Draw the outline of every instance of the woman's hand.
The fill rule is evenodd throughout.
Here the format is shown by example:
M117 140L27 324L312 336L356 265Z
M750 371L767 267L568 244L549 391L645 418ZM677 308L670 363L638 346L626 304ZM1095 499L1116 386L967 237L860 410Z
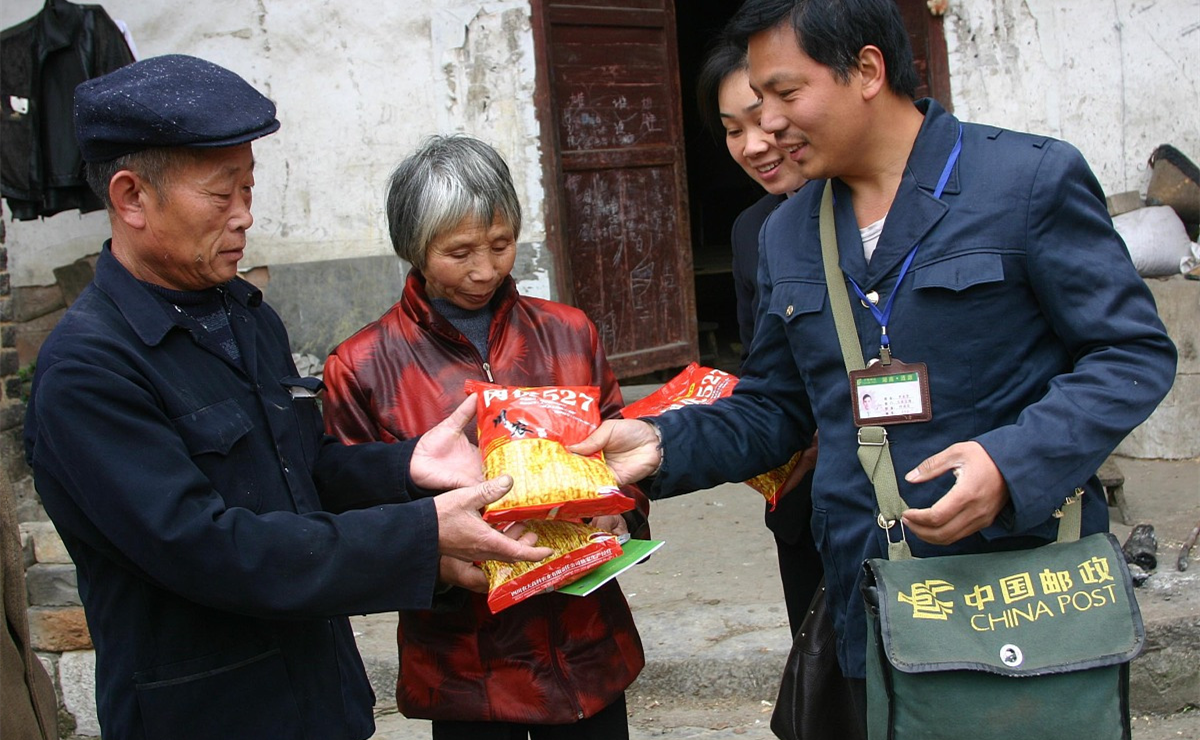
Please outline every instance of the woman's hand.
M624 517L618 514L608 515L598 516L591 519L590 524L594 527L618 536L622 536L629 535L628 525Z

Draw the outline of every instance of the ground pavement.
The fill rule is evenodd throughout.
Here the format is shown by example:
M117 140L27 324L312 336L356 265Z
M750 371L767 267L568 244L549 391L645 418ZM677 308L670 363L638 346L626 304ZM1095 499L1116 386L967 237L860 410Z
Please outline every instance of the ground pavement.
M655 538L667 542L659 552L620 579L644 641L648 666L628 692L632 738L770 740L770 710L790 642L772 539L762 523L763 503L757 493L742 484L730 484L653 504L651 521ZM1147 627L1148 649L1133 665L1132 694L1136 715L1133 740L1200 739L1200 711L1175 712L1188 703L1200 706L1200 544L1194 553L1192 569L1178 574L1174 565L1181 541L1200 520L1200 461L1168 462L1119 458L1131 522L1113 524L1114 534L1124 543L1134 522L1152 523L1159 540L1159 569L1137 593ZM394 614L355 618L360 646L380 699L377 740L429 739L429 724L397 715L392 701L395 677Z

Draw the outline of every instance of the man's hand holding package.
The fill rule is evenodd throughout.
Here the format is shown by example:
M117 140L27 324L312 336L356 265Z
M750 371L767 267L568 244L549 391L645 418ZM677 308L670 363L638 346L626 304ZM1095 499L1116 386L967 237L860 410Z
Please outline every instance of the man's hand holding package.
M512 486L512 477L505 475L477 485L440 494L434 498L438 519L438 542L440 554L469 562L492 560L511 562L522 560L538 561L550 556L552 552L551 548L535 547L522 534L515 540L484 522L480 513L483 507L501 498Z
M650 423L635 419L610 419L601 423L597 429L579 443L568 446L568 450L577 454L589 455L602 450L607 463L620 484L635 483L656 472L661 464L662 458L658 447L659 439L655 429Z
M439 582L457 586L480 593L487 593L489 588L487 576L481 568L473 562L444 554L439 561ZM516 524L505 530L502 534L522 545L531 547L536 544L537 536L534 532L527 532L522 525Z
M481 459L477 448L462 431L474 417L476 402L475 395L470 395L448 417L421 436L412 453L409 472L412 481L423 488L439 491L476 485L484 480Z

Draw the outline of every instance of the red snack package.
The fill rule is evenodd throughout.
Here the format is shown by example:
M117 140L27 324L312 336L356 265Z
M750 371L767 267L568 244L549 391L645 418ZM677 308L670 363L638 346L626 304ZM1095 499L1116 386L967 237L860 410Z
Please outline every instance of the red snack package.
M658 389L643 398L628 405L621 411L623 418L635 418L656 416L666 411L676 409L688 405L711 405L716 399L730 395L738 380L736 376L716 369L700 366L693 361L685 369Z
M719 370L701 366L694 362L662 386L645 397L626 406L621 413L624 418L651 417L689 405L708 405L731 394L738 381L737 377ZM788 462L776 469L760 474L744 482L762 494L773 510L777 504L779 491L800 460L801 452L796 452Z
M507 387L468 379L465 391L477 394L477 426L485 476L490 479L502 474L511 475L515 481L508 495L484 508L483 518L491 523L540 519L561 519L578 520L608 514L618 514L634 508L635 501L622 493L601 452L588 457L566 451L565 446L582 440L599 425L599 388L583 386Z
M485 561L479 564L489 579L488 607L493 614L531 597L574 582L603 563L621 555L622 549L615 535L583 523L563 521L529 520L524 523L527 529L536 533L538 546L551 547L555 551L550 557L536 563L524 562L510 563L498 561Z

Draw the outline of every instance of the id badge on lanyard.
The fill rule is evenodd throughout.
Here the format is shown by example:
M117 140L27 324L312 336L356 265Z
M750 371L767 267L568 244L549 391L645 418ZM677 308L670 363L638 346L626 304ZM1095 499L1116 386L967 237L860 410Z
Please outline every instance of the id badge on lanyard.
M866 369L849 372L854 398L854 421L856 426L875 426L928 421L932 419L928 373L925 363L908 364L893 358L888 365L874 359Z
M862 302L881 326L881 344L879 358L871 360L865 369L849 372L855 426L879 426L930 421L932 417L928 371L925 363L908 364L892 356L888 331L888 326L894 301L920 245L916 244L904 261L892 292L882 310L877 305L878 295L873 293L869 298L852 278L848 280ZM962 129L960 124L957 140L947 160L932 197L940 198L961 150Z

